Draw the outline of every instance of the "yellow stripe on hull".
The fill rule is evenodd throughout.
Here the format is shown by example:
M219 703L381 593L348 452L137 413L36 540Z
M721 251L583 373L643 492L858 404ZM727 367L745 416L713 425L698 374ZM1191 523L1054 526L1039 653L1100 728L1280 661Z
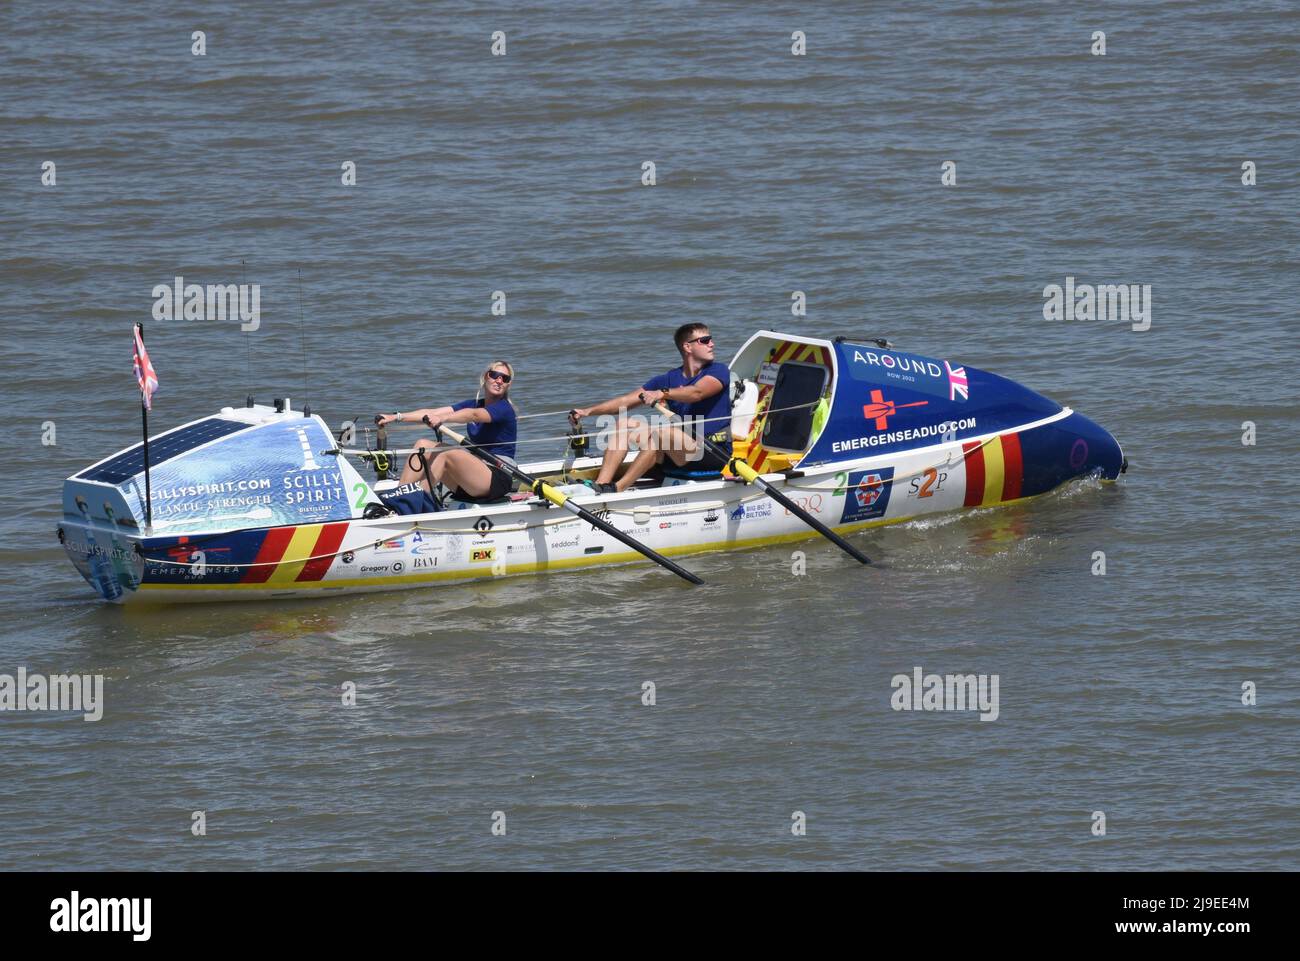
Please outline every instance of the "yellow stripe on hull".
M282 556L302 559L280 563L265 582L259 586L293 583L305 566L311 555L323 525L303 525L296 529Z
M982 449L984 464L984 488L981 506L988 506L1000 503L1005 479L1005 460L1000 437L995 437L983 445Z

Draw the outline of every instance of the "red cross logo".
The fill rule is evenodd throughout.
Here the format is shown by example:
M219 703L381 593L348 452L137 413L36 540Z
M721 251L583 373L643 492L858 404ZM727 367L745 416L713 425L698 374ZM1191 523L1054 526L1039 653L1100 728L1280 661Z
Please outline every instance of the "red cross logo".
M855 490L855 496L859 507L868 507L874 504L879 497L883 489L883 484L878 474L868 474L861 479Z
M866 419L875 421L875 430L885 430L888 426L888 418L895 415L899 409L909 407L926 405L929 401L922 401L903 404L896 404L892 401L884 401L881 389L873 389L870 393L872 403L864 405L863 410Z

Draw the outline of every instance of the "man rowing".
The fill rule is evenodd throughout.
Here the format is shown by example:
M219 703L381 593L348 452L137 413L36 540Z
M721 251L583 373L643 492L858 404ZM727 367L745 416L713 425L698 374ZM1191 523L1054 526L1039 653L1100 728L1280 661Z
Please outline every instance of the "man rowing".
M517 425L516 412L508 396L514 370L506 361L495 361L482 373L476 398L445 407L420 409L384 415L377 422L382 425L395 421L422 421L426 416L436 424L467 424L467 434L470 441L494 454L514 460L516 455ZM411 454L401 476L399 490L405 490L407 485L418 484L428 489L428 477L452 491L454 500L485 503L501 499L514 487L511 475L495 465L491 465L463 448L439 446L435 440L421 439L414 444L429 461L427 474L420 454Z
M581 418L610 414L620 414L618 424L610 437L594 487L600 493L617 493L629 488L652 467L662 463L666 457L679 467L690 465L699 472L719 472L726 463L703 448L702 438L710 441L729 457L731 450L730 369L715 359L715 345L707 324L691 323L678 327L673 338L682 359L681 365L650 379L642 387L590 407L573 409L569 415L575 426ZM642 405L652 406L662 402L683 420L679 423L653 427L643 422L633 423L626 416L626 410ZM637 456L620 477L615 475L632 445L638 448Z

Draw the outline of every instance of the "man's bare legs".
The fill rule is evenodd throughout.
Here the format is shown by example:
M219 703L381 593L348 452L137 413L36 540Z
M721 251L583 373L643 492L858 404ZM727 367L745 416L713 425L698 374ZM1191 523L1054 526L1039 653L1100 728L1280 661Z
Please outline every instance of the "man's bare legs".
M634 423L624 420L610 437L596 484L611 484L631 445L638 447L638 454L615 484L616 490L622 492L630 487L652 467L668 456L677 466L684 466L687 462L699 459L700 443L676 427L668 426L653 428L643 422Z

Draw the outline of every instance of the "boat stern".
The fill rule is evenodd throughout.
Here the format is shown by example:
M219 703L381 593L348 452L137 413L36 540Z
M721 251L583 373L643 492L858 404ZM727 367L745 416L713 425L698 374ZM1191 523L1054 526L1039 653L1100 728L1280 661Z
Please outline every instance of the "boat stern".
M64 483L64 517L57 530L59 540L76 569L104 600L119 602L138 589L143 577L144 559L135 548L139 538L138 526L120 491L106 485L90 484L70 479Z

